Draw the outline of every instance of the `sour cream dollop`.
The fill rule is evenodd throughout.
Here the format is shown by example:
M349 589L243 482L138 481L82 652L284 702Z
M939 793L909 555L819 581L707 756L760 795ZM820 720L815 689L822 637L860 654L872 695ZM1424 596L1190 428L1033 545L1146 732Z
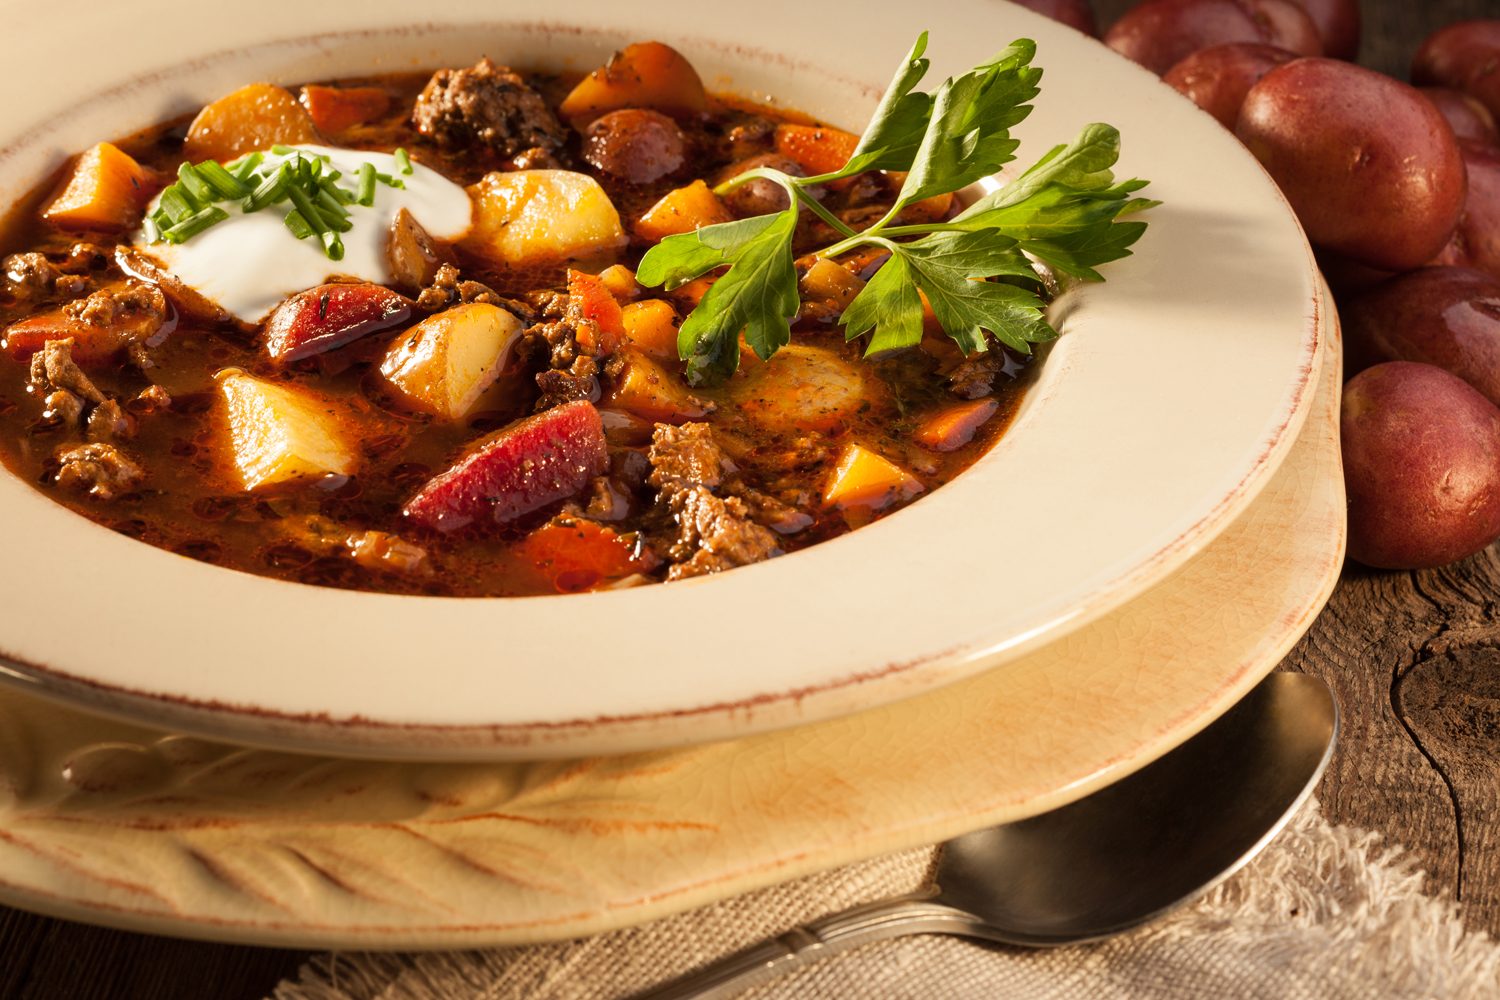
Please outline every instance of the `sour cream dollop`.
M341 185L352 188L361 164L372 163L377 172L401 179L404 189L376 183L373 206L347 205L352 228L341 236L346 251L342 261L329 260L317 238L295 239L283 220L292 207L287 201L253 213L245 213L237 202L218 202L230 217L181 244L147 243L141 233L133 237L134 246L156 258L172 274L241 320L256 323L285 298L339 275L386 284L392 277L387 255L388 230L400 209L405 208L435 238L452 242L466 234L472 223L472 202L465 189L433 170L413 162L411 175L400 174L401 164L390 154L313 145L290 147L327 158L327 165L342 172ZM266 152L261 170L272 169L293 154L279 155Z

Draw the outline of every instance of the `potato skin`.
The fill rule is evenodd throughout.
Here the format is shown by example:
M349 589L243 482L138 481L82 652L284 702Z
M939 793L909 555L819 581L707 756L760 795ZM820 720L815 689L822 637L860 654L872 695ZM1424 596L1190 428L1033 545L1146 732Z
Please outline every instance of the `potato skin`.
M1341 437L1349 515L1348 555L1361 563L1377 568L1410 569L1440 566L1474 554L1500 536L1500 411L1464 381L1433 366L1401 361L1376 365L1346 383L1341 412Z
M1500 20L1468 20L1454 23L1436 31L1425 40L1414 57L1411 76L1414 83L1421 85L1436 85L1466 92L1479 99L1495 117L1500 118L1500 72L1496 72L1496 60L1500 60Z
M1437 108L1413 88L1376 72L1335 59L1299 59L1272 70L1250 90L1240 111L1235 133L1268 170L1291 204L1312 242L1372 267L1395 271L1408 270L1428 262L1449 241L1462 211L1466 187L1463 159L1451 129Z
M1271 44L1304 55L1322 55L1323 47L1318 30L1306 11L1292 0L1146 0L1125 13L1104 35L1104 42L1116 51L1160 75L1192 53L1211 46L1239 42Z
M1274 46L1257 43L1232 43L1210 47L1191 54L1168 70L1163 80L1192 100L1230 130L1235 128L1240 108L1250 89L1271 70L1298 57L1295 53Z
M1362 31L1362 22L1359 0L1295 0L1308 13L1322 38L1324 54L1332 58L1354 61L1358 54Z
M1478 99L1464 92L1443 87L1418 87L1419 91L1431 100L1448 121L1458 139L1486 143L1496 143L1500 138L1494 116Z
M1035 12L1064 24L1093 37L1098 37L1098 28L1095 14L1088 0L1013 0L1018 4Z
M1483 144L1460 142L1467 177L1468 191L1458 226L1449 242L1433 261L1438 264L1474 267L1500 278L1500 149Z
M1349 299L1340 310L1346 341L1346 370L1356 372L1383 362L1399 360L1435 365L1463 379L1500 407L1500 279L1469 268L1429 267L1398 275Z
M684 164L687 153L687 142L681 130L673 120L660 112L644 109L621 109L603 115L588 126L584 133L583 156L587 162L604 172L632 184L648 184L678 172Z

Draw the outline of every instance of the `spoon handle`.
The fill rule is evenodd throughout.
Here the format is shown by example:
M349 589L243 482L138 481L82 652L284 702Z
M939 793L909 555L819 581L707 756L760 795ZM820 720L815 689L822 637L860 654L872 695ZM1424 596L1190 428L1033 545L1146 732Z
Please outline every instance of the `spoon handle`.
M636 1000L727 1000L754 986L801 967L861 945L908 934L939 933L984 937L986 928L978 918L962 910L931 900L931 892L918 896L906 896L862 905L813 921L736 954L656 990L639 995Z

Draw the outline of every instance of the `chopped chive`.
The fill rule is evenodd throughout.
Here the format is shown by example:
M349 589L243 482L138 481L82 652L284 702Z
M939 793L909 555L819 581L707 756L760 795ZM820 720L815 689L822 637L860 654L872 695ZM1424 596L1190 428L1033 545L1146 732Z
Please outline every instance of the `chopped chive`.
M154 223L159 231L170 227L174 222L164 208L159 207L149 216L150 220Z
M288 185L287 173L284 168L265 177L242 205L245 212L255 212L282 201L286 196L285 192Z
M348 219L349 213L327 187L318 188L316 196L316 202L322 215L325 219L334 218L341 220Z
M326 232L328 228L321 215L305 191L294 184L287 185L287 195L303 218L313 231L320 234Z
M159 202L160 208L166 215L169 223L169 227L185 220L193 215L202 207L193 203L189 194L180 185L174 184L163 190Z
M178 174L179 182L196 201L203 205L207 205L216 200L215 190L198 174L196 167L188 163L184 163L179 166Z
M376 171L373 163L365 162L360 167L358 174L358 188L357 199L359 204L368 207L374 205L376 177Z
M228 213L216 206L209 206L182 220L163 232L162 236L168 241L175 244L183 243L207 229L229 218Z
M242 199L251 192L245 183L216 162L209 160L195 166L197 174L221 199Z
M343 176L342 172L336 169L330 169L323 174L324 180L332 182L339 180Z
M148 217L142 220L142 231L145 241L149 244L154 244L160 242L162 238L161 230L153 218Z
M300 213L294 210L285 216L284 221L289 231L299 240L312 236L314 232Z
M403 175L413 175L414 169L407 152L403 147L397 147L394 152L393 155Z
M271 147L271 151L274 155L281 156L291 156L295 154L299 154L299 151L289 146L281 144L276 144Z
M336 261L344 259L345 249L339 234L335 232L328 232L321 235L325 251L330 260Z
M378 181L390 187L397 189L405 189L404 181L386 174L377 172L376 177Z
M257 151L235 161L229 166L229 170L243 183L250 184L252 175L264 160L264 153Z

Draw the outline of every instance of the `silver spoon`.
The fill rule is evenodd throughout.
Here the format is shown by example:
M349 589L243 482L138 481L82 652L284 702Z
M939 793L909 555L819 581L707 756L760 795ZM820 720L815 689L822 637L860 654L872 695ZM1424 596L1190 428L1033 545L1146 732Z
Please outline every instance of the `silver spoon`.
M1337 703L1323 680L1293 672L1269 675L1237 705L1195 737L1134 774L1072 804L1032 818L967 834L943 844L934 887L920 894L871 903L816 920L638 998L642 1000L726 1000L769 979L853 947L908 934L947 933L1025 947L1053 946L1099 939L1133 928L1193 899L1234 873L1271 841L1310 794L1330 759L1338 727Z

